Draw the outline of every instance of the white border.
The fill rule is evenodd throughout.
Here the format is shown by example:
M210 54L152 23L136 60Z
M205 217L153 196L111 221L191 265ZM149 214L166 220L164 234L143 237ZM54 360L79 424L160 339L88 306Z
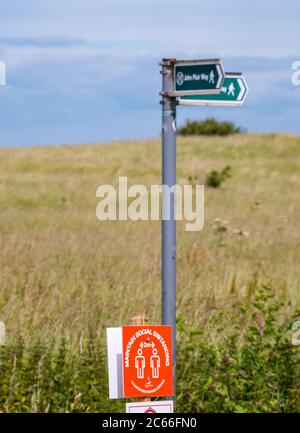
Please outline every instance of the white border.
M120 398L124 398L123 387L123 358L122 327L115 327L106 329L107 337L107 348L108 368L109 390L109 398L112 399Z

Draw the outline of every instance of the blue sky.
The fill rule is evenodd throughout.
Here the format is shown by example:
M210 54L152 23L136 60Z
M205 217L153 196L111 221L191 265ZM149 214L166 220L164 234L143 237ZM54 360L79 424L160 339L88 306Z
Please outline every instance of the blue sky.
M161 81L158 63L162 57L193 58L221 57L225 71L243 71L250 88L248 99L242 108L204 108L179 107L177 123L182 124L187 118L200 119L210 116L231 120L251 131L278 131L300 133L300 88L291 85L291 63L300 59L299 44L299 30L300 2L293 0L267 0L261 1L225 0L67 0L0 0L0 59L7 65L7 87L0 87L0 146L11 146L95 142L123 139L158 137L161 127L159 96Z

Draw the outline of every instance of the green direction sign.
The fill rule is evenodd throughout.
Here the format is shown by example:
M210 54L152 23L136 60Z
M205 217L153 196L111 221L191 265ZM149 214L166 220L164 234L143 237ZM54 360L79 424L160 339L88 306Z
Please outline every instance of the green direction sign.
M179 61L174 64L174 92L178 95L198 95L219 93L224 79L224 74L222 66L219 59L212 60L186 61Z
M211 106L238 106L242 105L245 99L248 92L248 87L246 82L243 76L239 73L226 73L221 89L221 93L217 94L196 95L180 96L179 101L179 105Z

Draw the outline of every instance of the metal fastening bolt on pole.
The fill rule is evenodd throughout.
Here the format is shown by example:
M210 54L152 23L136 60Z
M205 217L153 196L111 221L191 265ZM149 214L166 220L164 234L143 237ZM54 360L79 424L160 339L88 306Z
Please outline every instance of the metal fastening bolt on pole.
M174 95L174 79L173 74L175 59L163 59L161 64L162 68L162 102L162 183L163 187L162 198L162 321L163 325L172 325L173 364L174 386L174 395L176 395L176 221L175 217L176 153L176 98ZM169 193L165 190L164 186L171 188L174 187Z

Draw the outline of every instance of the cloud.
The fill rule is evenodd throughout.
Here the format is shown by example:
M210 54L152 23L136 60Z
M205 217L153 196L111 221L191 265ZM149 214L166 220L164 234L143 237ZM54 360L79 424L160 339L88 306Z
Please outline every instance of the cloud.
M15 47L19 46L24 47L28 46L35 47L41 47L45 48L50 47L67 47L87 45L88 43L87 41L81 38L59 37L0 37L0 46L4 47L9 46Z
M121 56L106 52L96 44L81 44L68 47L53 47L48 44L46 48L21 46L11 48L24 55L14 54L19 60L19 64L11 69L8 62L8 86L1 89L0 106L0 125L2 133L0 137L0 145L11 145L55 143L60 142L66 143L82 141L101 141L116 138L142 138L158 136L160 129L160 96L161 78L158 65L160 58L155 56L142 54L134 56L125 53ZM223 119L231 119L251 130L260 131L272 131L289 130L300 132L295 113L299 113L300 88L292 86L290 80L292 58L274 59L264 58L226 57L223 62L225 70L230 71L234 70L243 71L250 87L250 91L245 106L238 108L217 108L194 109L190 107L178 109L178 124L182 123L186 118L202 118L213 115Z
M71 0L65 3L60 0L27 1L11 0L0 4L0 60L5 61L7 68L7 86L0 89L0 145L42 144L52 142L100 141L118 137L126 138L158 136L160 129L160 115L159 94L161 83L158 63L162 57L201 58L221 56L226 71L241 71L246 75L250 90L245 106L235 109L210 108L204 109L182 108L178 109L178 124L186 118L201 118L212 115L233 120L251 130L269 131L290 130L298 133L300 87L293 87L290 82L291 63L298 58L298 19L300 4L293 0L286 1L284 6L278 0L252 1L250 8L238 0L200 2L196 0L127 0Z
M284 5L278 0L252 0L250 9L246 3L239 0L212 0L208 2L201 2L197 0L167 0L163 1L155 0L72 0L65 2L58 0L44 0L40 2L33 0L22 2L18 0L0 3L0 32L8 38L49 38L56 37L61 38L82 39L92 43L105 44L108 49L119 51L120 47L128 52L137 52L141 50L158 54L173 55L174 50L188 52L205 52L222 56L243 55L255 55L279 57L298 54L298 20L300 5L297 0L287 0Z

